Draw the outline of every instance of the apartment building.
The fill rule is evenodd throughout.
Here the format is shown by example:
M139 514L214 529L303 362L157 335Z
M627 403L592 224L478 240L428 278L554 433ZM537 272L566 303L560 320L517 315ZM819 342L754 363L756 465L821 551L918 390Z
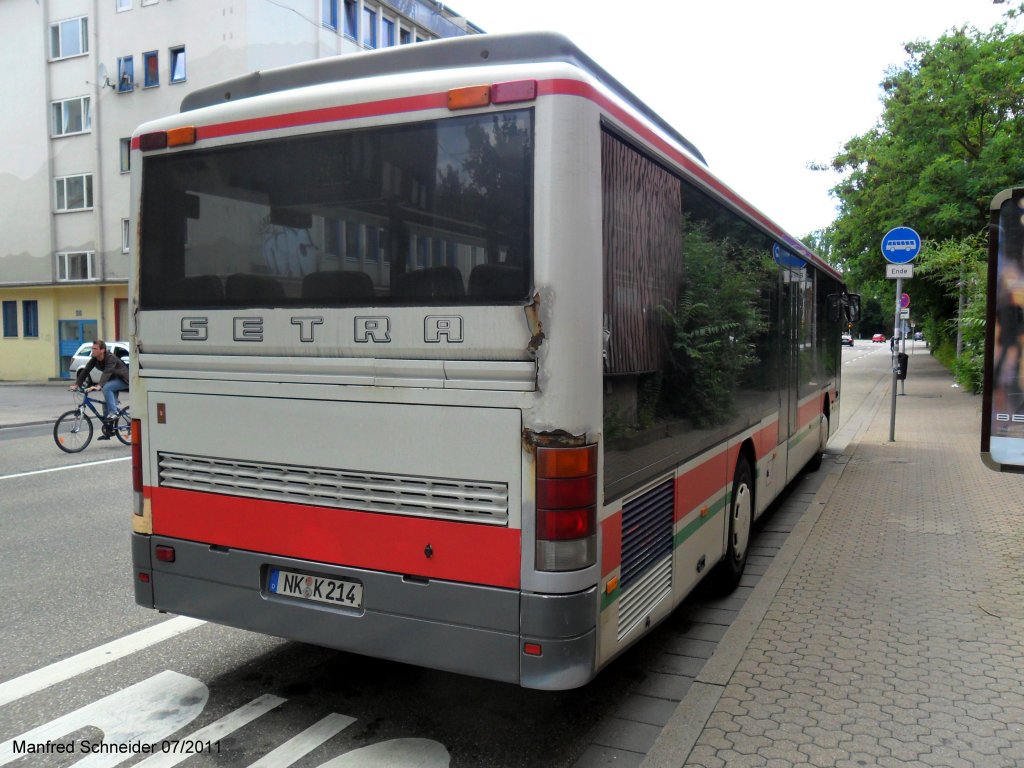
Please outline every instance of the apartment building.
M140 123L176 111L187 92L243 73L319 58L482 31L435 0L0 0L0 25L6 41L0 49L4 114L0 119L0 316L0 380L37 380L67 376L68 359L83 342L94 338L123 339L128 336L127 286L134 229L130 217L130 135Z

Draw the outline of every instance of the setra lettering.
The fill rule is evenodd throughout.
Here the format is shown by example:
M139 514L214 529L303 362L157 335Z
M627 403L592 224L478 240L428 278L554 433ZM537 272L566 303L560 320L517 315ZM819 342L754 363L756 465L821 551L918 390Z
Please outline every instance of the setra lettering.
M423 341L430 344L447 343L463 343L465 335L464 320L461 316L426 315L423 320ZM392 321L389 316L356 316L353 320L352 342L363 344L391 344ZM260 343L266 340L267 327L265 317L247 315L231 317L231 339L236 342L253 342ZM180 321L180 340L192 342L206 342L211 340L211 318L206 316L181 316ZM301 315L289 317L289 324L295 329L293 333L301 343L315 343L320 328L326 324L324 316ZM220 323L213 323L213 341L223 333Z

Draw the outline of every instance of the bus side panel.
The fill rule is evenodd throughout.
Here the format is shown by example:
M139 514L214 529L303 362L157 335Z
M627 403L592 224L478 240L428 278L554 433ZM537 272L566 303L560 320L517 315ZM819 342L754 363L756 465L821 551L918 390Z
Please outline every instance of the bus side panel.
M602 575L600 597L600 663L604 664L668 615L724 555L728 499L738 446L722 445L688 462L667 476L607 507L601 528ZM662 554L649 557L643 567L637 568L636 559L643 550Z

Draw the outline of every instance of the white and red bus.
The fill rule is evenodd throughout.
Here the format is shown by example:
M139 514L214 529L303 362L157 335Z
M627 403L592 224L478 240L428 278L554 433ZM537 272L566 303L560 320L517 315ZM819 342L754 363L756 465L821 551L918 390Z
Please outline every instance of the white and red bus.
M531 34L468 37L320 61L254 74L191 94L179 114L143 125L132 138L134 219L140 223L133 268L134 560L136 599L143 606L338 649L545 689L578 687L662 619L710 572L725 588L735 584L744 567L752 522L806 465L817 463L839 413L840 333L856 308L836 272L716 179L694 147L562 36Z

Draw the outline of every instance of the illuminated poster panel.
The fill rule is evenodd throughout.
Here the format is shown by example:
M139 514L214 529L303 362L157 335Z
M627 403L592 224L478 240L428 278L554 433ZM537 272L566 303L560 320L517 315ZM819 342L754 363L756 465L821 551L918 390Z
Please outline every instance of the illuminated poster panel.
M1024 188L1015 188L997 195L992 202L989 235L989 268L988 272L985 370L981 451L983 460L991 468L998 471L1024 472Z

